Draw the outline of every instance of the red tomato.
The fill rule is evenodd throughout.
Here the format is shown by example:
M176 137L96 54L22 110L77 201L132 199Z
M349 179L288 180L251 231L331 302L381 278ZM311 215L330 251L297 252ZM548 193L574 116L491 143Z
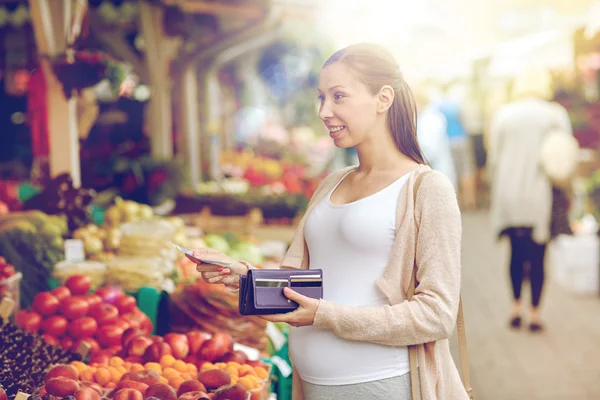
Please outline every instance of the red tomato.
M80 297L70 297L63 300L60 307L60 310L63 315L70 320L73 320L85 316L89 310L89 306L87 302L84 298Z
M41 315L34 311L19 310L15 317L15 322L17 326L26 331L33 333L37 333L39 330L41 325L42 319Z
M140 326L140 330L142 330L146 335L150 335L152 333L153 329L153 325L151 319L147 316L144 315L144 317Z
M55 314L58 310L60 303L58 299L54 295L49 292L42 292L37 294L34 298L33 303L33 309L41 314L41 315L46 316Z
M124 291L120 287L108 285L98 289L96 292L104 301L110 304L114 304L117 298L125 295Z
M62 337L66 333L68 325L69 324L66 318L58 315L53 315L43 320L41 326L42 332L49 334L57 338Z
M59 345L58 338L57 340L54 336L47 334L42 334L42 337L45 343L53 345Z
M125 331L131 327L130 323L124 318L120 317L119 316L112 324L117 326L123 329L123 331Z
M69 335L75 338L81 338L92 337L96 333L98 329L98 325L95 319L88 317L82 317L70 322L68 329Z
M71 292L68 288L64 286L60 286L52 290L51 293L61 302L65 299L71 296Z
M110 304L104 303L100 303L90 308L88 315L93 318L97 321L99 325L103 325L115 322L119 315L118 309L114 306Z
M71 350L73 347L74 341L71 337L67 336L65 336L60 340L60 344L64 349Z
M91 307L102 302L102 298L98 295L94 293L90 294L88 294L85 298L89 305L91 309Z
M115 300L114 304L117 308L118 309L120 314L122 315L128 313L132 311L137 307L137 303L135 298L134 297L129 295L125 295L120 297Z
M78 340L73 344L73 348L74 350L78 349L82 342L88 343L87 344L90 349L88 354L92 355L98 353L101 349L99 343L94 339L90 337L86 337Z
M86 294L90 291L91 287L91 280L88 276L80 275L73 275L68 278L65 282L65 286L67 286L73 295L82 295Z
M124 330L120 327L116 325L105 325L100 327L98 331L96 336L99 343L104 347L109 347L118 346L121 344L121 340Z

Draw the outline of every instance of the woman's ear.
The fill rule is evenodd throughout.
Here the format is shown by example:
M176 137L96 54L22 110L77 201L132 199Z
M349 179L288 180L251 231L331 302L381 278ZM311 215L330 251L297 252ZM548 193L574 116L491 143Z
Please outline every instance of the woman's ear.
M384 85L380 90L378 94L378 100L377 111L381 113L385 112L391 107L395 97L394 91L392 87L388 85Z

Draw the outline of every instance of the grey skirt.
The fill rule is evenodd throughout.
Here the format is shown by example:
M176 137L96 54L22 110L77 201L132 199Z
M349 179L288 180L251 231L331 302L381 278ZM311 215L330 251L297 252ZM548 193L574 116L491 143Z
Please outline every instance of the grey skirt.
M395 377L369 382L345 385L317 385L302 380L304 400L412 400L410 373Z

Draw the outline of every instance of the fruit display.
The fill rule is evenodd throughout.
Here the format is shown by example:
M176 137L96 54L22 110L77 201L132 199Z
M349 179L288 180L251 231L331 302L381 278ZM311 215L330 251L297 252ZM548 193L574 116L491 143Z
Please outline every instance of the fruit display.
M45 341L43 337L23 330L11 322L7 322L0 330L0 385L4 387L8 400L14 399L18 392L32 393L43 384L47 368L54 364L66 364L83 359L81 355Z
M93 224L89 224L75 230L72 235L72 239L80 239L83 243L86 259L91 260L105 261L114 257L114 253L119 247L121 236L120 230L116 227L107 229Z
M88 276L74 275L67 279L64 286L60 286L49 292L40 292L34 298L32 309L18 311L15 317L15 323L21 328L32 333L41 333L45 341L52 344L60 344L64 349L76 350L83 341L91 347L90 356L100 353L113 355L121 351L121 339L125 330L131 327L135 328L149 335L152 330L152 324L150 320L138 307L134 298L125 294L122 289L110 286L105 286L90 294L91 282Z
M167 393L170 399L190 400L190 395L182 397L186 393L202 391L207 398L226 398L223 393L239 392L246 397L261 400L267 397L262 396L268 390L269 368L261 360L249 361L245 353L233 349L234 345L231 337L223 333L216 334L211 337L203 332L193 331L186 334L171 333L161 337L157 336L149 337L144 333L132 327L126 331L121 340L123 357L99 353L90 357L88 364L76 360L67 365L57 365L45 375L46 386L42 390L54 396L61 396L53 379L59 378L74 381L68 383L62 382L71 395L79 388L97 386L102 390L109 389L108 398L121 398L125 393L118 393L127 389L130 396L132 389L141 393L135 397L145 399L155 396L161 398L160 393Z

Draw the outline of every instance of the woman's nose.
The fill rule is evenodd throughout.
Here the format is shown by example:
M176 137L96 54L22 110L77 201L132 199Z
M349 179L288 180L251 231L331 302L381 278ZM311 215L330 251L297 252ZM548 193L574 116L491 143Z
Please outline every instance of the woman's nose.
M333 115L329 102L325 101L320 105L319 112L319 117L324 121L333 117Z

